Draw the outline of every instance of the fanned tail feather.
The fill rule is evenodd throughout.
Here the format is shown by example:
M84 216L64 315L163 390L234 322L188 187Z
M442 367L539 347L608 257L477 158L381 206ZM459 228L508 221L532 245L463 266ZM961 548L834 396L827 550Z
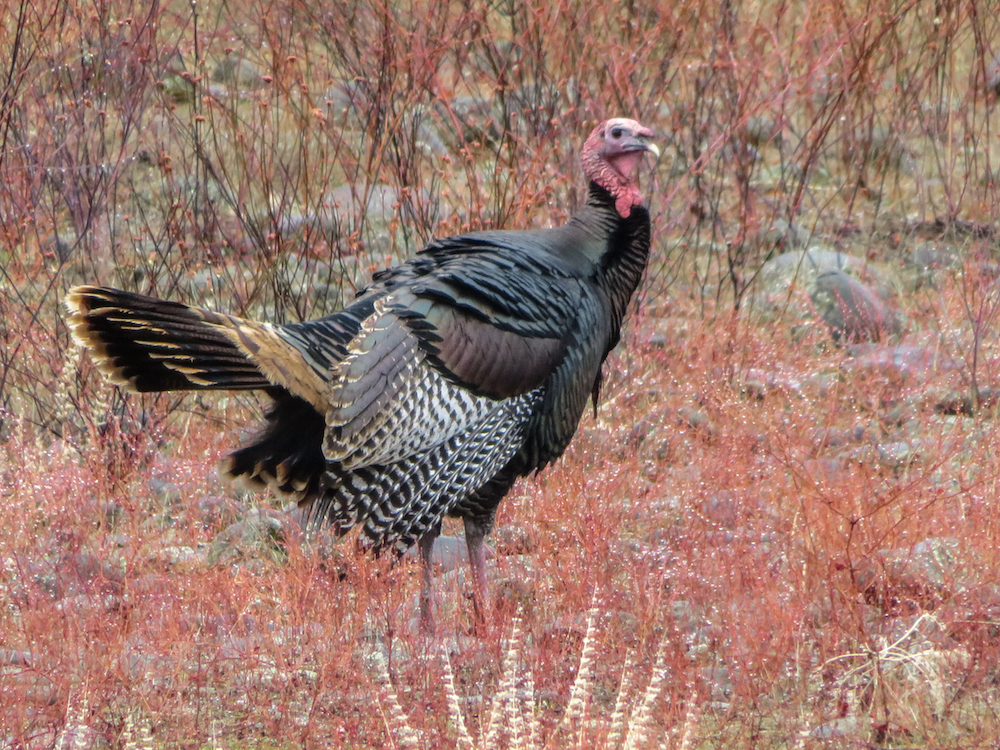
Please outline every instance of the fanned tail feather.
M301 501L318 496L327 466L321 447L325 425L323 417L307 402L278 387L268 391L276 401L266 414L266 427L251 443L235 451L225 458L220 465L220 473L228 478L241 481L256 490L267 487Z
M71 329L75 339L90 350L95 362L116 384L138 392L177 390L243 390L268 388L271 384L259 369L222 329L230 319L199 308L115 289L90 286L79 286L70 290L65 299Z

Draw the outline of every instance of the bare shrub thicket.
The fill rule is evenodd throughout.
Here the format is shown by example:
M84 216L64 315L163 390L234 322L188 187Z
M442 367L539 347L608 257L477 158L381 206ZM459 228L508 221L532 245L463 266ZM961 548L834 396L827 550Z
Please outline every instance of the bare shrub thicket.
M993 3L886 0L637 3L224 0L174 2L19 0L5 6L0 34L0 747L646 747L985 746L997 732L998 523L996 450L998 277L1000 26ZM376 270L407 258L432 237L488 227L524 228L562 223L585 196L576 151L593 124L614 113L657 127L665 155L644 179L655 226L653 259L622 350L609 360L602 407L561 462L516 491L499 517L496 623L474 636L460 572L442 574L440 643L420 640L411 624L418 582L410 566L359 557L348 544L306 539L269 502L218 484L211 467L260 411L252 395L131 397L113 390L70 342L59 301L69 285L94 281L284 323L334 312ZM797 281L773 282L768 262L805 250L861 257L907 317L903 343L835 347Z

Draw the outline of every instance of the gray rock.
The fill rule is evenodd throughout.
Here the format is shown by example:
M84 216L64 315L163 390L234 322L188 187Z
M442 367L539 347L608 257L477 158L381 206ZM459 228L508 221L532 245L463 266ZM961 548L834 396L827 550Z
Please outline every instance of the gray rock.
M32 657L31 652L4 648L0 650L0 668L4 668L14 666L28 666L32 661Z
M495 529L492 535L492 542L499 556L534 554L537 548L536 534L530 528L515 524L506 524Z
M834 448L862 442L869 437L864 425L859 423L850 428L825 427L819 428L813 433L812 438L813 445L818 449L827 448Z
M65 553L55 558L42 558L32 563L28 569L36 584L56 599L64 599L79 596L97 595L101 593L114 593L120 591L124 582L126 562L120 551L104 549L97 553L86 550Z
M863 734L859 721L854 717L844 717L823 724L811 730L809 734L811 739L824 742L824 747L846 747L855 746L862 747L869 745L862 741L867 733Z
M709 652L710 645L715 638L711 623L705 613L698 609L690 602L686 600L674 600L670 606L670 615L672 619L672 626L679 635L689 657L693 658Z
M236 521L236 516L241 508L240 504L230 497L221 495L205 495L198 498L195 504L199 514L201 522L207 525L217 524L221 526L224 522L227 525Z
M107 750L111 745L103 733L82 723L68 722L59 733L55 742L55 748L73 748L73 750Z
M708 687L710 700L716 702L727 702L731 700L733 692L733 682L729 670L726 666L716 665L697 670L702 682Z
M972 393L967 390L962 392L954 390L948 392L944 395L936 397L933 410L938 414L972 416L985 410L994 410L1000 400L1000 389L988 387L981 387L976 392L976 399L972 398Z
M176 104L187 104L193 102L195 97L196 87L193 81L190 77L179 74L172 74L165 77L159 84L164 93Z
M162 687L172 684L183 671L183 665L181 659L171 654L163 653L143 636L130 638L119 657L119 669L133 680L140 680L154 686Z
M333 189L327 194L325 202L342 213L347 212L362 213L366 215L372 220L381 220L386 222L396 215L405 202L406 197L396 188L387 184L372 184L367 189L343 185Z
M148 480L148 486L157 502L165 506L174 505L181 501L182 497L182 491L180 486L175 482L159 477L154 476Z
M919 268L932 269L954 268L961 264L961 249L954 244L929 241L924 241L916 244L911 251L909 259L910 264Z
M843 271L832 269L819 274L810 296L819 314L829 327L834 340L850 343L865 342L877 342L888 336L897 335L903 331L902 317L872 290Z
M790 222L783 218L779 218L774 220L768 228L759 234L759 242L766 247L781 247L788 249L801 248L807 246L811 239L811 233L794 222Z
M335 83L325 92L324 100L329 111L342 125L352 129L363 130L373 125L373 116L383 117L378 108L378 93L367 79L360 77ZM446 154L451 150L442 138L439 128L444 124L453 122L454 118L444 115L440 107L436 109L414 105L401 114L397 121L397 128L388 134L397 146L405 147L407 143L412 143L425 152L434 155Z
M265 83L264 77L256 65L232 52L217 63L211 75L211 80L216 83L234 85L244 89L254 89L262 87Z
M885 611L932 609L944 599L965 589L960 556L962 544L958 538L932 537L915 544L907 549L884 549L879 551L864 569L859 571L856 577L857 586L870 604L875 604Z
M987 90L1000 98L1000 54L997 54L989 63L986 68L986 86Z
M912 380L919 382L925 382L940 374L957 370L963 365L946 353L934 347L902 344L897 346L888 346L880 344L862 343L850 347L847 351L851 359L843 363L842 368L847 371L856 373L865 372L875 375L886 375L903 381Z
M80 594L63 598L56 605L56 610L68 616L79 618L89 617L95 612L106 614L122 610L123 600L121 596L110 594Z
M861 133L858 139L858 145L861 150L861 154L857 154L867 163L881 169L891 169L909 173L914 171L916 164L913 154L907 145L902 135L891 128L883 125L875 125L870 131Z
M371 87L366 78L356 78L350 80L335 82L326 92L325 97L326 105L334 110L334 115L359 114L367 111L371 97Z
M721 528L730 529L736 528L745 515L745 499L735 492L728 490L721 490L700 502L695 504L701 516L708 521L717 529Z
M906 265L912 276L912 285L915 290L925 286L936 286L937 279L944 271L955 268L961 265L961 249L954 244L926 241L915 244L908 258Z
M773 258L763 265L758 275L757 283L764 294L787 294L790 287L797 286L808 289L813 287L819 274L830 269L840 270L864 281L871 281L884 295L897 286L892 276L865 260L848 254L815 246L808 249L784 253Z
M294 522L286 514L266 508L254 508L248 512L243 520L231 525L217 535L212 541L207 559L209 564L231 564L245 559L266 558L276 562L284 559L284 547L286 535L290 532Z
M5 684L5 694L9 696L15 696L27 703L46 705L55 705L60 698L60 689L55 683L36 668L23 668L18 665L4 668L0 674ZM3 735L0 733L0 747L6 748L24 747L17 744L5 744ZM35 747L40 745L30 745Z
M830 487L843 486L850 477L850 471L843 461L833 458L821 458L817 459L808 459L803 462L803 474L813 482L821 486Z
M917 459L919 444L903 441L881 444L876 447L881 464L895 468L903 468Z
M777 146L781 145L782 136L780 127L775 120L767 116L750 117L741 132L742 139L748 144L757 148L761 148L766 145L772 144Z
M683 406L677 410L678 424L688 427L707 436L713 435L716 429L707 414L700 410L693 407Z
M315 209L286 211L278 220L278 231L285 236L307 229L328 233L348 234L359 225L366 224L371 228L385 228L394 217L412 224L414 220L416 206L429 206L432 199L427 192L406 193L388 184L376 184L367 186L341 185L326 194Z
M200 552L189 546L168 546L161 549L158 556L171 567L183 566L188 568L193 567L200 567L204 562L205 556Z

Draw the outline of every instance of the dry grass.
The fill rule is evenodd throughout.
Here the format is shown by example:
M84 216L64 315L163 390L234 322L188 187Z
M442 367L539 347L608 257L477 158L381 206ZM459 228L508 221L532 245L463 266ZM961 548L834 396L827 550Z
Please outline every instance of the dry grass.
M1000 26L990 2L683 2L646 4L353 2L63 3L27 0L6 8L0 34L0 748L458 747L462 748L995 747L1000 579L997 449L1000 171L995 72ZM332 312L373 270L406 258L431 237L484 226L525 227L561 223L584 196L575 149L594 122L614 113L658 127L665 155L644 181L654 216L654 257L621 347L609 358L599 417L585 416L576 440L560 463L518 486L501 508L493 569L499 609L492 629L474 636L463 574L441 572L437 640L420 639L413 624L420 578L409 563L390 568L334 540L305 538L270 498L243 495L215 479L214 464L249 428L261 407L245 395L130 397L113 391L71 344L57 303L70 284L98 281L284 322ZM772 281L766 261L808 247L860 257L909 322L900 343L836 347L808 297L807 260L795 280Z

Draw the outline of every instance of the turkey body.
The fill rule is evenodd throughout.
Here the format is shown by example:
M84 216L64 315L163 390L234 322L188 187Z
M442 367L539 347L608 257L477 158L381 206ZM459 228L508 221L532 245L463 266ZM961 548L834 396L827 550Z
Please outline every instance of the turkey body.
M406 264L377 273L351 304L329 317L291 325L259 323L177 303L103 287L76 287L66 299L74 334L113 381L135 391L260 389L274 400L261 433L226 459L222 470L231 477L290 496L342 532L360 525L362 542L377 551L403 552L419 540L426 560L444 515L463 518L475 577L483 584L483 538L491 530L497 507L517 478L542 469L565 451L592 396L596 410L603 361L619 339L622 320L648 260L651 221L645 207L632 204L622 216L621 196L592 180L585 205L564 226L546 230L477 232L433 241Z

